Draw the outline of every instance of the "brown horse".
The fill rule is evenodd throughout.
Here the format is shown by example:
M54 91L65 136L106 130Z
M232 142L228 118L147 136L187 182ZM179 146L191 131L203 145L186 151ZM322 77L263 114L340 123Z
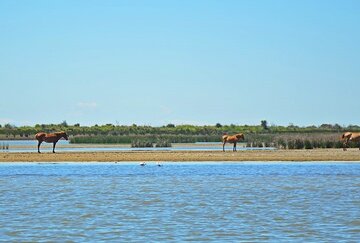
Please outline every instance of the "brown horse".
M48 133L40 132L35 135L35 137L38 141L38 153L40 153L40 146L42 142L53 143L53 153L55 153L55 146L59 139L63 138L67 140L68 140L68 136L65 132L61 131L63 132Z
M239 140L240 142L240 139L244 140L244 134L240 133L239 134L231 135L224 135L222 136L223 146L223 150L225 153L225 149L224 149L226 142L231 143L235 144L234 145L233 147L233 151L236 151L236 145Z
M360 133L346 132L342 135L341 139L343 140L343 150L346 151L346 149L349 144L349 142L352 142L359 143L359 151L360 149Z

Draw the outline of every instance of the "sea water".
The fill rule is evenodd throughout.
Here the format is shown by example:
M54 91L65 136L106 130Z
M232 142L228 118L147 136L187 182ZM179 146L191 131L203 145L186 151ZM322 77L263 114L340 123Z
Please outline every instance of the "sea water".
M133 163L0 163L0 242L97 242L101 241L120 242L181 242L185 241L218 242L360 242L360 163L188 163L162 163L161 167L149 162L144 166Z

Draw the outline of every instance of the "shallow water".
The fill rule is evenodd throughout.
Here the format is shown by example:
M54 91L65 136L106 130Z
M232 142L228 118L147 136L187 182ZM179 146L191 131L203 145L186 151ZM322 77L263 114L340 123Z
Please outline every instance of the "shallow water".
M90 152L131 151L222 151L222 143L209 142L189 144L176 145L172 147L164 148L158 148L154 147L150 148L131 148L130 145L126 147L108 144L103 145L101 144L96 144L96 147L92 145L80 144L71 144L66 140L59 140L56 146L56 151L63 152ZM37 141L33 140L0 140L0 147L3 144L8 144L9 148L4 150L0 149L0 152L37 152ZM52 143L42 143L40 150L43 152L52 152ZM238 146L237 150L275 150L271 147L253 148L249 148ZM226 150L232 150L232 144L226 144Z
M356 242L360 239L360 163L165 163L159 168L154 162L142 167L135 163L42 163L38 164L20 163L0 164L0 240L13 242L64 241L82 242L107 240L120 242L135 241L141 242L158 241L207 241L254 242L258 241L283 242Z

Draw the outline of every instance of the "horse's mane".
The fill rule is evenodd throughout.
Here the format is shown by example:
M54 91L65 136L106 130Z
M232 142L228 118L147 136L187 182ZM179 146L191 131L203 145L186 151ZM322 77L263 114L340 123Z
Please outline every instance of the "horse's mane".
M54 134L58 135L62 135L67 133L63 131L59 131L61 132L55 132Z

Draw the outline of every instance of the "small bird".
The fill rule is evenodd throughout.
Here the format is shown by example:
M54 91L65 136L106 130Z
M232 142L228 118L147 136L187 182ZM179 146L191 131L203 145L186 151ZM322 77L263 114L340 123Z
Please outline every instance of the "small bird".
M162 167L162 163L161 165L158 161L157 164L157 166L160 167Z
M140 165L141 166L145 166L147 164L145 162L141 162Z

